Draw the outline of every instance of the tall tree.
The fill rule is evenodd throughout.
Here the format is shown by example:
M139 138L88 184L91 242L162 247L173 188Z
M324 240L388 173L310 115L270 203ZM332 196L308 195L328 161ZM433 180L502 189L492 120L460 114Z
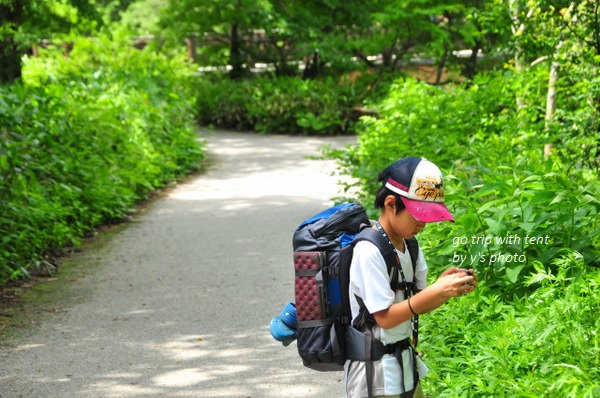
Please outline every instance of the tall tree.
M408 0L404 1L392 0L381 0L373 3L374 7L371 13L371 24L366 31L358 32L353 41L356 56L366 62L371 67L377 67L382 70L395 71L401 63L410 54L420 52L433 40L440 31L437 24L437 19L443 12L443 6L438 6L436 2L428 0ZM370 56L381 54L379 66L371 60Z
M289 2L278 0L183 0L169 4L162 18L162 28L180 43L192 34L198 34L198 40L205 54L210 54L209 62L213 64L224 64L217 56L226 54L225 63L230 66L232 78L243 75L250 63L266 63L274 65L277 74L295 74L299 68L291 61L308 60L307 74L318 73L321 57L336 61L343 58L349 59L351 55L346 39L349 30L368 27L374 0L368 2L332 0L313 0L305 2Z
M288 2L277 0L273 2L274 14L279 22L279 26L275 29L268 30L268 32L285 32L288 42L293 44L292 56L297 59L304 59L305 68L303 77L314 77L320 73L323 65L328 64L339 71L347 65L355 54L353 41L362 35L368 35L369 29L373 26L372 13L377 10L378 0L365 1L349 0L314 0L303 2Z
M497 51L506 47L511 38L510 31L510 19L502 0L487 1L483 0L463 0L463 1L444 2L444 17L442 27L448 39L449 44L443 49L447 52L443 54L449 61L458 62L463 68L463 75L470 80L478 71L478 62L481 57L496 58L505 58ZM459 52L467 49L466 53Z
M211 63L218 59L219 54L225 54L226 59L225 63L230 66L230 74L234 79L243 75L247 72L247 55L253 31L262 26L263 10L271 3L263 0L183 0L171 3L164 10L160 24L167 33L179 43L193 35L198 35L200 44L210 49Z

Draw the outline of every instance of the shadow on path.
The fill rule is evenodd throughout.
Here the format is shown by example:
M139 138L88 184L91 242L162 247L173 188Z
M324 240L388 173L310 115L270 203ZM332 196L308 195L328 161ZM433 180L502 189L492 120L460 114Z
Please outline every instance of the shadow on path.
M292 232L299 222L331 204L330 198L339 194L332 162L309 160L305 156L315 156L322 144L342 145L351 142L350 138L317 138L270 136L224 132L208 137L212 162L207 172L173 190L170 194L155 203L106 245L96 250L84 250L77 260L94 268L82 282L90 292L81 302L52 317L30 336L0 348L0 397L54 398L85 397L274 397L342 397L342 373L320 373L303 368L294 344L285 348L270 337L268 329L269 320L293 297Z

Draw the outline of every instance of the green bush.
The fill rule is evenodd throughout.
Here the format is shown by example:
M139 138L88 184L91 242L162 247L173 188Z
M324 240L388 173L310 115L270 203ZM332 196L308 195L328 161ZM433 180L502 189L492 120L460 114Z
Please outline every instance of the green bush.
M379 171L400 157L423 156L440 165L446 177L446 201L457 222L430 224L419 236L433 279L445 268L458 265L455 254L469 259L461 266L477 270L480 283L474 294L457 299L422 318L420 348L432 372L424 381L426 395L444 397L592 397L600 395L600 352L597 331L600 325L597 314L600 310L597 298L600 285L600 187L598 183L597 155L590 145L597 133L594 123L583 116L592 112L574 108L570 117L559 116L547 130L540 107L530 106L517 112L511 74L479 76L469 87L435 87L410 79L398 80L377 107L381 118L364 117L359 126L358 146L329 153L338 160L343 173L356 177L348 189L358 190L358 199L370 208L377 188L376 177ZM554 153L544 158L545 144L553 144ZM528 102L544 101L529 93ZM541 241L525 241L524 237L541 237ZM521 239L496 241L510 236ZM583 131L572 134L574 126Z
M242 130L252 130L262 133L315 134L332 135L352 132L359 115L353 108L361 105L369 93L368 84L374 78L366 75L353 82L344 78L336 80L332 77L315 80L304 80L294 77L258 77L241 80L215 79L200 79L196 87L198 94L197 110L200 124Z
M508 76L480 79L467 89L460 87L451 89L435 87L411 79L398 81L378 107L382 118L363 118L358 146L336 154L344 170L356 178L356 185L362 187L360 201L371 204L376 187L375 177L380 170L398 158L408 156L424 156L446 170L446 200L456 219L456 223L445 223L429 227L422 233L424 245L433 249L428 255L430 266L437 271L447 266L455 253L475 256L473 265L489 286L513 293L524 293L527 289L519 276L533 271L535 260L547 265L564 247L581 252L588 263L598 265L599 257L598 214L600 210L600 187L587 169L567 165L565 160L556 155L544 160L543 147L550 137L535 130L535 126L523 127L518 124L518 119L510 104L514 97L507 84ZM491 261L493 254L517 254L522 261ZM526 243L524 237L549 237L543 245ZM496 242L496 237L502 238L515 235L521 238L518 243ZM487 244L473 242L473 236L494 238ZM453 238L468 237L468 243L455 246Z
M539 267L525 282L536 290L526 299L509 305L497 295L490 295L480 292L455 300L451 305L442 307L422 322L423 337L420 343L431 372L424 380L427 395L439 397L548 397L591 398L600 395L600 348L598 341L600 303L597 299L597 292L600 287L600 270L584 266L582 257L575 252L567 251L554 260L557 274L549 267Z
M29 266L44 264L46 254L77 243L84 234L100 224L123 218L137 201L147 196L150 191L199 166L203 151L194 128L195 123L190 90L191 69L184 59L167 57L120 44L120 40L78 38L68 58L50 49L39 58L26 59L23 76L24 83L0 88L0 237L0 283L26 273Z

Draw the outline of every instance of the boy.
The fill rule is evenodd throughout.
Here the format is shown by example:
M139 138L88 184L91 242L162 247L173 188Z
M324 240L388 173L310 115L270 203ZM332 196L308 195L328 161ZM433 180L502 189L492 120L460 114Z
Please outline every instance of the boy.
M367 362L348 360L345 367L346 398L388 397L393 398L416 398L416 391L420 391L418 380L427 374L427 369L409 342L409 338L418 326L418 314L427 313L437 308L452 298L472 292L477 285L476 274L471 270L448 268L432 286L426 287L427 266L420 248L414 272L406 242L424 229L426 223L441 221L455 221L444 203L444 187L441 173L438 167L426 159L411 157L398 160L380 173L377 180L382 183L375 198L375 207L381 209L380 217L374 227L394 246L400 266L399 280L405 283L403 288L393 291L390 286L391 277L388 273L384 259L377 247L368 241L360 241L355 245L350 273L350 294L353 320L358 317L362 304L366 307L368 318L367 325L361 329L369 328L374 337L390 347L389 354L385 354L379 361Z

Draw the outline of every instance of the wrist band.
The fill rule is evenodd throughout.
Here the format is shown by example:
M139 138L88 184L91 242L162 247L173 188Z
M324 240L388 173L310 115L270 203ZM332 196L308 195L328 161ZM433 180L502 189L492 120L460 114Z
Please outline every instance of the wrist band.
M409 297L407 301L408 305L408 306L410 310L413 314L415 316L419 315L414 311L414 310L411 305L410 300L411 297Z

